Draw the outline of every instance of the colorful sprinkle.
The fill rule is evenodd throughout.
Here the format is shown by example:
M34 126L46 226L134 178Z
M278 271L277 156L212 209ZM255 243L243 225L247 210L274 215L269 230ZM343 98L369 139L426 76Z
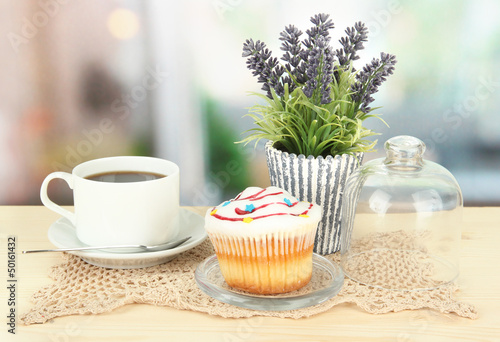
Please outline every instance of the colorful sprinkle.
M245 211L249 213L253 212L255 210L255 206L252 204L248 204L250 205L246 205Z
M284 201L289 207L292 206L292 202L287 198L284 198Z
M232 201L227 201L221 205L223 206L221 207L224 207L230 204L231 202Z
M245 217L243 220L244 223L249 223L253 221L253 219L249 217Z
M302 215L298 215L301 217L308 218L309 216L310 215L300 214Z
M214 209L210 214L212 216L216 214L217 210L218 209Z

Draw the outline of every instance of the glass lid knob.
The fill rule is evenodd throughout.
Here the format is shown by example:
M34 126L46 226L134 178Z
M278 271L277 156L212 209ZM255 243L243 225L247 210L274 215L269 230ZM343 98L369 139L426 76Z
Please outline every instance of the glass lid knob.
M403 136L397 136L387 140L385 144L386 156L384 163L387 167L394 168L401 171L408 170L413 170L421 168L423 165L423 157L426 148L425 144L420 139L410 136L401 135Z

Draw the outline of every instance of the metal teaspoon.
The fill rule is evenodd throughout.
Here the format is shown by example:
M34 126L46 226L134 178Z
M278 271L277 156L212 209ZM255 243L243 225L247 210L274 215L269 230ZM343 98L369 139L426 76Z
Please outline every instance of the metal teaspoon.
M149 252L166 250L174 248L182 244L192 238L189 235L188 237L180 239L176 241L170 242L163 244L149 246L145 245L128 245L106 246L100 246L94 247L90 246L86 247L64 248L54 249L30 250L22 251L23 254L29 253L48 252L53 252L76 251L109 249L130 248L136 248L141 249L136 252L142 252L146 251Z

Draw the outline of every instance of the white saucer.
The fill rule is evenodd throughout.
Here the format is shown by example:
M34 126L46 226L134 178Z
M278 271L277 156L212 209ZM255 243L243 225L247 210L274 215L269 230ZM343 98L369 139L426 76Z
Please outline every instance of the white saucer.
M126 253L121 253L105 252L104 250L82 251L73 251L67 252L78 256L87 262L93 265L102 267L120 269L128 269L148 267L164 263L173 259L179 254L188 250L200 244L206 239L207 235L204 226L204 218L188 209L180 208L179 233L177 238L181 238L191 236L190 240L178 247L168 250L152 252ZM52 224L49 229L48 234L49 241L57 247L62 248L82 247L86 245L81 242L77 237L75 227L65 218L61 218Z

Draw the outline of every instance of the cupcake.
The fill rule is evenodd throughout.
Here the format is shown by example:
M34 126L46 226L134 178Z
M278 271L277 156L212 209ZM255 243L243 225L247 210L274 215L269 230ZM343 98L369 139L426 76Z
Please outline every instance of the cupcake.
M321 209L318 205L307 202L301 202L287 192L277 187L260 188L251 186L234 198L208 210L205 219L205 227L215 249L222 274L228 285L234 288L256 294L274 294L290 292L303 287L310 281L312 273L312 255L317 225L321 218Z

